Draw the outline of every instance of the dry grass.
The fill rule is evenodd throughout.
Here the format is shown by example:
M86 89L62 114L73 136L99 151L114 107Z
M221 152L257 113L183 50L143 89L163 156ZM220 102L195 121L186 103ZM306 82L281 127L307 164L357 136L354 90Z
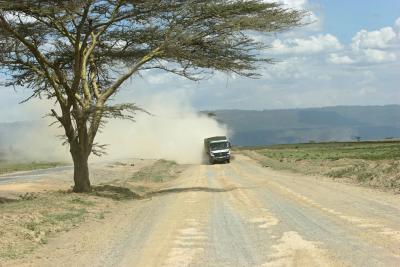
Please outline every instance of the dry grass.
M280 145L243 150L244 153L258 160L262 165L282 170L288 170L309 175L322 175L330 177L334 179L344 179L365 185L382 188L400 190L400 142L371 142L349 143L324 143L306 144Z
M128 179L116 180L110 184L104 184L93 187L93 192L86 194L78 194L68 191L64 191L41 193L28 193L21 195L19 200L3 198L0 197L0 262L4 260L20 258L36 249L39 246L47 243L48 239L60 232L67 231L78 226L88 220L101 220L105 218L110 209L118 208L119 201L130 201L135 199L139 199L154 189L154 183L158 184L157 188L162 188L165 182L170 181L178 176L185 167L181 166L169 161L161 160L149 166L144 167Z
M108 206L113 206L112 200L101 198L86 194L76 194L68 192L52 192L50 193L30 195L29 198L22 198L18 200L0 204L0 259L11 259L20 257L34 250L37 246L47 243L48 238L58 232L67 231L77 226L84 221L88 219L95 219L100 218L100 214L104 214Z

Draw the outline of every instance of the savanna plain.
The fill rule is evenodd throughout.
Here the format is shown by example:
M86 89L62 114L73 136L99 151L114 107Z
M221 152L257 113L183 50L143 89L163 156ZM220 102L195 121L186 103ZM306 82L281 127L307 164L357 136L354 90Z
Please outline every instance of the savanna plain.
M0 162L0 266L400 266L400 143L392 140L379 142L317 143L235 148L232 153L234 158L230 164L180 164L165 160L131 159L91 163L93 192L84 194L71 193L72 168L64 163L34 162Z

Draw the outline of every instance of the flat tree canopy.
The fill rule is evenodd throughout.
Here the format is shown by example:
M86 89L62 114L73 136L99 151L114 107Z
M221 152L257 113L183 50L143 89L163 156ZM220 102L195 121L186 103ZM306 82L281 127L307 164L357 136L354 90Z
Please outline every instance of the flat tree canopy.
M271 63L271 59L262 57L259 52L266 45L256 42L252 37L256 32L273 33L283 31L300 25L305 12L287 9L279 4L255 0L193 0L177 1L155 0L88 0L84 1L72 0L23 0L19 1L0 1L0 67L6 77L6 86L22 86L32 89L32 97L43 97L53 99L59 106L59 112L53 109L51 113L64 129L74 164L74 192L90 191L88 160L90 153L99 154L101 147L96 146L95 138L100 126L105 119L118 117L131 118L138 109L135 105L129 103L114 105L109 104L110 99L127 79L143 70L154 69L164 70L194 80L202 79L202 73L216 71L229 72L248 77L257 77L257 66L263 62Z

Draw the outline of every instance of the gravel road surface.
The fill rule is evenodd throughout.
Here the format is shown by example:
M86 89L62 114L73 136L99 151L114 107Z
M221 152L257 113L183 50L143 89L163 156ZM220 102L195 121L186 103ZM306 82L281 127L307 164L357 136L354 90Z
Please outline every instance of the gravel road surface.
M238 154L232 164L212 165L192 165L169 187L147 199L123 202L120 210L110 211L104 220L85 223L80 227L55 238L26 259L10 263L10 265L35 266L219 266L400 266L400 196L392 194L317 178L275 171L259 166L251 159Z

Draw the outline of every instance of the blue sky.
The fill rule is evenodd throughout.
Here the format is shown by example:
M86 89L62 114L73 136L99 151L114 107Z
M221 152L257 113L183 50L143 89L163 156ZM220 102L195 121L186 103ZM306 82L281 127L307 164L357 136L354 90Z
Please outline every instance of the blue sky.
M279 34L274 37L259 35L255 37L270 44L272 48L264 51L265 55L277 59L279 63L272 65L265 65L260 68L261 79L253 80L227 74L217 73L210 79L195 83L173 75L157 71L142 73L125 84L115 100L123 102L134 102L145 108L155 98L190 104L197 110L212 109L277 109L347 105L375 105L400 104L400 1L390 0L281 0L287 7L310 10L312 24L303 28ZM50 107L38 101L22 105L17 105L30 91L20 88L17 93L11 88L0 88L0 121L10 121L36 118L44 114Z
M371 31L390 25L400 16L400 1L396 0L318 0L310 1L311 8L312 7L323 16L324 24L323 32L330 33L336 36L343 42L350 42L352 37L361 29L365 29Z

